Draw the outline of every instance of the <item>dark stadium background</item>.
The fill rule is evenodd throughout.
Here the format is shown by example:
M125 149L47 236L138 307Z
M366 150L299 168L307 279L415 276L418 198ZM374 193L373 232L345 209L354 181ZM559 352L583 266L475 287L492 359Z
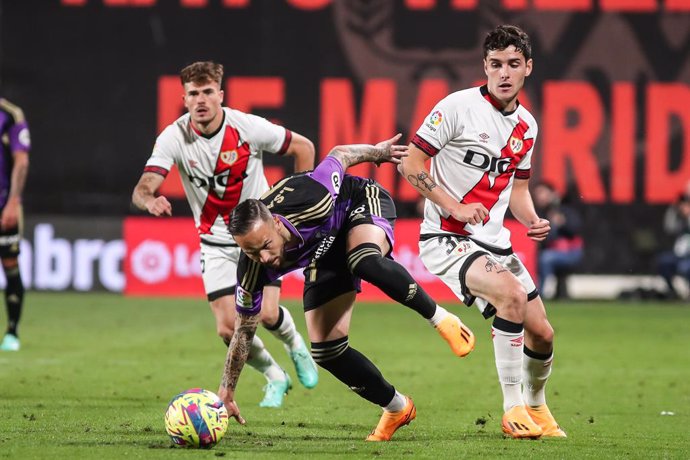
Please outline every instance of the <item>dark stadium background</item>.
M301 0L248 1L120 0L26 0L1 2L0 94L23 108L30 124L33 143L30 172L24 202L29 222L72 221L77 228L94 228L90 238L96 238L99 218L111 223L133 213L128 201L163 120L159 110L161 80L176 76L180 68L194 60L211 59L224 63L227 77L276 78L283 89L283 102L272 107L255 106L253 110L313 139L321 156L335 142L373 142L398 129L409 138L417 107L418 89L424 80L443 81L452 91L469 86L482 78L480 44L487 29L502 21L522 25L534 38L535 72L526 85L527 99L541 126L533 167L534 177L555 181L585 216L586 261L581 266L582 273L653 273L653 254L670 244L660 233L663 208L676 197L690 174L690 119L672 104L690 104L690 1L645 1L635 2L605 1L483 1L463 11L450 1L357 0L347 1ZM554 137L554 113L566 114L561 130L576 129L592 118L587 106L558 111L564 96L585 101L587 94L598 102L602 120L590 144L574 145L571 138ZM349 137L343 125L341 107L323 107L327 82L346 85L335 94L353 106L356 126ZM395 106L382 105L367 88L381 80L393 82ZM415 206L394 177L393 190L401 216L413 216ZM595 161L595 175L580 169L580 159ZM290 165L270 157L268 163L289 172ZM175 202L176 215L188 213L185 203ZM557 93L548 92L563 82L575 84ZM652 87L668 89L652 101ZM656 165L670 172L666 179L658 177ZM393 127L380 125L392 111ZM628 166L615 163L630 158Z

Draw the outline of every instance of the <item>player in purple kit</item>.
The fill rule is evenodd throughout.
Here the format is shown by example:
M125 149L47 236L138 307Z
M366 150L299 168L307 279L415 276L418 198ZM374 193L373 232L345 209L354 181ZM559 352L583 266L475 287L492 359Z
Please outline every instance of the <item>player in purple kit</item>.
M2 154L0 158L0 207L2 211L0 218L0 258L7 281L5 292L5 298L8 317L8 325L6 334L0 344L0 351L18 351L20 347L17 329L23 307L24 288L20 274L18 259L20 248L22 213L21 200L29 165L30 136L28 126L21 109L4 99L0 99L0 130L2 134Z
M259 200L247 200L234 208L228 228L243 252L238 265L236 299L238 323L229 350L219 394L233 417L244 423L234 398L234 392L256 328L261 308L263 286L283 275L299 268L305 268L304 308L312 355L317 363L365 399L382 407L384 412L377 426L368 437L367 441L388 441L398 428L411 422L416 417L416 409L411 399L397 391L382 375L375 365L348 343L349 325L355 298L362 279L374 284L394 300L418 312L436 328L458 356L468 355L474 345L474 335L459 319L436 304L403 267L390 257L393 244L393 224L396 217L394 204L387 192L372 180L345 174L347 167L363 162L399 162L407 153L407 147L393 144L401 137L397 136L376 145L349 145L335 147L313 172L290 176L279 182Z

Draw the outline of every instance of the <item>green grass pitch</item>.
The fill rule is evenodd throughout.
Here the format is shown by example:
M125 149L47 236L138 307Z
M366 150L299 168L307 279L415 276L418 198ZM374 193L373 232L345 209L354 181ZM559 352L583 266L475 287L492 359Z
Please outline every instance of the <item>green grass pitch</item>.
M311 391L295 385L281 410L258 408L264 378L248 367L243 374L237 396L247 426L231 423L225 438L212 450L198 451L172 447L163 427L163 416L170 397L192 386L217 390L225 352L204 299L139 299L97 294L50 294L29 292L20 331L22 351L0 353L0 458L100 459L323 458L408 459L542 458L547 459L690 458L690 307L686 304L550 303L548 312L557 334L554 371L547 388L549 405L570 438L527 441L504 439L500 430L501 400L494 364L489 325L474 309L446 305L461 316L477 335L477 348L467 359L457 359L427 323L404 306L360 303L355 309L349 343L370 357L399 390L413 397L419 411L416 421L400 430L389 444L362 442L377 421L381 411L355 395L323 370L319 385ZM295 376L288 359L280 344L265 331L259 332L278 361ZM298 304L287 302L302 332L305 322Z

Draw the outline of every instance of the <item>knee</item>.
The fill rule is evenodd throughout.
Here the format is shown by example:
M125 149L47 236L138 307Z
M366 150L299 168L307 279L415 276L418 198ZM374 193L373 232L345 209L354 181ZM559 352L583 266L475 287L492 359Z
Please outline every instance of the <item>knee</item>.
M527 293L521 284L517 280L509 287L503 289L495 305L499 316L510 318L522 318L526 309L527 303Z
M350 272L357 276L365 275L373 270L381 269L376 265L382 258L381 248L376 243L362 243L349 251L346 256L347 265Z
M217 335L225 342L229 344L234 334L234 327L230 327L229 325L221 323L217 323Z
M531 342L537 350L550 350L553 348L554 334L554 330L548 321L545 320L535 327L531 328L526 332L530 335Z

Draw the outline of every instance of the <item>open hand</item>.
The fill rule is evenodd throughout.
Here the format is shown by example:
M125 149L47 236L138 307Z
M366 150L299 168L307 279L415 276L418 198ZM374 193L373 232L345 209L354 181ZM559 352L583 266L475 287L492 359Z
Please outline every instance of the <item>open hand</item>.
M387 140L380 142L375 145L378 151L380 157L373 161L378 167L381 163L388 162L396 164L401 164L401 158L408 156L409 147L406 145L396 145L395 143L400 140L402 134L398 133L393 137Z

